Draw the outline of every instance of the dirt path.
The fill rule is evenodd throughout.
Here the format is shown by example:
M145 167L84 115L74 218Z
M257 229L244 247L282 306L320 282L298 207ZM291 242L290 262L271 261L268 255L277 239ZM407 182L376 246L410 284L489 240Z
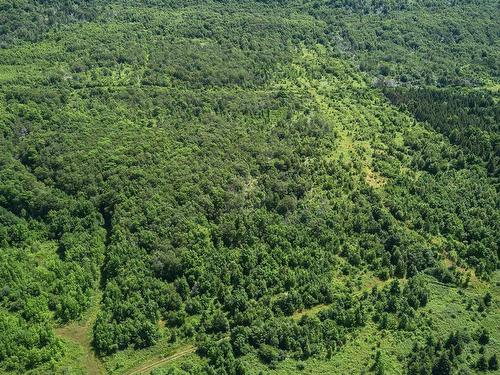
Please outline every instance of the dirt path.
M159 366L177 359L195 352L196 348L193 346L187 346L181 350L167 357L150 361L146 363L144 363L139 367L131 370L126 373L128 375L133 375L142 374Z
M73 342L77 344L82 348L83 354L81 361L89 375L104 375L105 371L101 362L95 354L92 348L92 328L98 312L101 296L99 292L95 297L92 307L91 307L85 320L80 322L73 322L62 327L55 328L54 332L59 337L65 340Z

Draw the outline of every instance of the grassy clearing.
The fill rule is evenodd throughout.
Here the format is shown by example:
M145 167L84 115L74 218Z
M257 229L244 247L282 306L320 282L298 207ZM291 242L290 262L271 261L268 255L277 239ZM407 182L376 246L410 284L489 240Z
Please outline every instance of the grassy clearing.
M195 352L196 348L191 345L186 345L185 347L181 347L176 351L172 354L166 357L162 358L151 358L147 361L132 369L126 372L127 375L135 375L147 373L152 370L166 365L176 361Z
M190 355L194 352L195 348L192 344L186 343L177 343L173 344L169 343L167 337L162 337L155 346L145 349L138 350L128 349L120 352L103 360L107 374L140 374L158 367L160 367L167 363L174 362L182 362L184 357Z
M55 334L61 338L68 346L69 350L61 368L61 372L79 373L83 373L91 375L97 375L105 373L103 365L92 349L92 328L98 312L101 296L100 292L95 295L92 305L85 318L78 322L73 322L67 325L55 329Z

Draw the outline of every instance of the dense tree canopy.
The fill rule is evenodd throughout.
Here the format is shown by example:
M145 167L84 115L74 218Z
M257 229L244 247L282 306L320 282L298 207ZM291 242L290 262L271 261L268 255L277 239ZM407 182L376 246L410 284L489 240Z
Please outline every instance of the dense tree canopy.
M498 281L500 217L498 189L499 133L499 10L495 1L286 1L115 1L0 0L0 332L0 372L43 373L69 371L70 344L58 332L72 322L86 320L93 350L109 364L123 352L193 343L199 363L186 363L173 373L253 374L261 364L270 370L293 363L293 372L304 368L310 360L336 361L358 337L388 335L412 342L397 365L409 374L435 374L498 369L499 337L486 341L488 327L499 323ZM461 294L481 331L468 332L464 318L458 326L439 325L440 315L429 307L439 287ZM391 373L390 352L382 343L365 367L377 373ZM122 373L129 369L108 366L109 372ZM453 311L460 318L469 312Z

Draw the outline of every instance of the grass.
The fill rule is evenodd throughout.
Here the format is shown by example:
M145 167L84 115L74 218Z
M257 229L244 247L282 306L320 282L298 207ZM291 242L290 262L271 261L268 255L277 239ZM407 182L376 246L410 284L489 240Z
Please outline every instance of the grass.
M437 337L445 338L452 332L464 327L474 336L479 329L486 328L490 333L490 342L484 349L487 357L495 353L500 356L500 331L497 326L500 319L500 270L493 274L491 282L478 281L471 283L467 290L443 284L430 277L428 279L431 296L428 305L417 312L418 318L421 323L414 331L381 330L372 322L353 333L351 339L329 359L322 357L299 361L289 358L277 363L276 368L272 369L261 363L256 355L249 355L245 358L249 364L247 368L250 374L274 374L278 375L299 374L328 374L337 375L369 373L377 350L381 351L386 375L405 374L405 359L416 341L423 342L427 336L432 333ZM476 305L470 310L466 309L470 300L477 301L488 291L492 294L494 303L483 313L479 313ZM472 340L462 355L463 361L473 367L479 356L479 344ZM357 294L370 289L375 285L382 286L390 281L382 281L368 273L361 277L361 287ZM319 305L312 308L295 313L293 319L299 319L304 315L315 314L328 305ZM170 363L167 367L177 367L186 362L202 360L193 354L186 357L180 358L174 363ZM299 370L298 365L301 361L305 369Z
M119 352L109 357L103 359L106 373L111 374L140 374L143 368L152 369L158 367L167 362L181 362L185 355L190 354L195 350L192 344L184 342L169 343L167 335L164 335L155 346L144 349L135 350L131 348ZM184 353L182 356L176 356L180 353Z
M172 354L166 357L158 358L151 358L132 369L126 372L127 375L136 375L146 373L154 369L162 367L166 365L177 361L181 359L194 353L196 349L193 345L186 345L183 347L181 347Z
M92 349L92 328L98 312L101 296L100 292L95 295L91 306L84 319L78 322L73 322L67 325L55 329L55 334L63 340L67 344L69 349L69 354L63 364L62 369L71 373L83 373L91 375L97 375L105 373L103 365Z
M404 360L416 340L422 340L430 332L443 338L458 327L467 327L472 333L485 326L493 336L487 349L488 353L499 353L500 333L498 326L500 319L499 301L500 297L500 273L496 272L490 284L482 282L474 277L470 288L463 290L438 283L430 279L431 296L429 304L418 312L422 321L430 321L429 326L418 327L416 331L379 331L376 325L371 322L354 333L351 339L329 360L314 358L305 361L304 374L345 374L360 373L370 369L376 351L381 349L387 375L404 373ZM94 354L91 347L92 326L99 309L100 295L96 295L93 305L85 319L56 329L56 334L65 342L66 354L56 372L75 374L138 374L157 368L173 368L185 363L203 361L193 352L194 346L189 343L168 343L168 336L162 327L164 335L154 347L140 350L129 349L104 359L102 363ZM385 179L371 168L372 146L369 142L356 138L356 131L364 132L371 124L375 129L377 125L368 108L356 109L349 107L349 97L343 103L342 85L349 84L360 89L364 88L362 79L346 83L314 79L308 76L302 64L314 64L316 57L311 51L304 51L303 58L293 66L299 76L296 80L279 82L276 87L284 87L291 93L306 92L314 108L320 111L338 132L339 138L337 147L330 153L333 159L351 160L355 152L361 152L366 183L378 189L385 184ZM299 372L296 360L287 359L279 363L273 371L261 363L256 356L249 356L250 373L294 374ZM466 309L470 301L478 301L488 290L492 293L495 303L485 314ZM105 85L136 84L136 78L127 67L114 72ZM359 276L360 282L355 294L368 291L374 286L381 287L387 283L367 272ZM303 316L316 314L328 305L320 305L294 313L293 318L298 320ZM0 81L13 80L17 73L16 68L10 67L0 77ZM474 345L467 353L467 361L472 363L478 358L477 349ZM280 113L271 113L272 122L283 115ZM339 277L335 281L344 285L349 279L344 280ZM111 144L110 138L106 138L101 145ZM402 145L403 139L400 135L395 142ZM336 102L336 95L342 99ZM452 264L446 259L447 265Z
M82 320L63 326L55 328L55 334L62 339L65 347L65 354L55 370L51 368L40 373L49 374L55 373L68 374L86 374L90 375L113 374L122 374L133 375L147 373L156 368L173 366L186 360L201 359L194 353L195 347L188 343L168 343L168 336L162 323L160 329L163 334L158 343L152 347L140 350L129 349L119 352L112 356L101 359L94 353L92 346L92 328L99 310L99 306L102 292L98 292L95 296L91 307Z

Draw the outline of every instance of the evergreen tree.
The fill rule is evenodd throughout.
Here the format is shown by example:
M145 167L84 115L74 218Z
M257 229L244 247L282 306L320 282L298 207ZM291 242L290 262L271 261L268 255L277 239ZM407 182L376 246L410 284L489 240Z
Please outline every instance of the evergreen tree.
M432 374L435 375L450 375L452 372L452 364L446 352L443 352L434 365L432 369Z
M497 371L499 368L497 356L496 354L493 354L488 361L488 369L491 371Z

